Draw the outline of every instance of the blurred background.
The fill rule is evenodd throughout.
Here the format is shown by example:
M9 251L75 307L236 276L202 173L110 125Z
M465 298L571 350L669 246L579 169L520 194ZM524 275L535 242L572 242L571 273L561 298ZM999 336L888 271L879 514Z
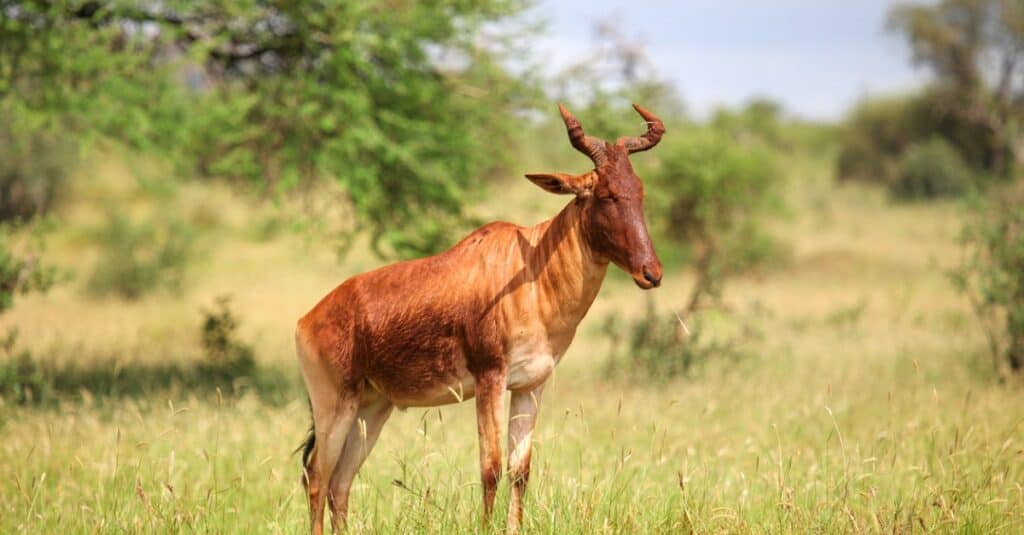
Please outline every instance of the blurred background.
M629 104L635 101L662 117L668 132L657 148L631 158L647 190L647 220L666 271L664 288L640 294L626 275L613 270L546 396L527 529L549 532L822 531L1015 531L1024 525L1020 372L1024 356L1024 4L1007 0L814 2L801 0L652 2L550 1L34 1L0 0L0 477L0 530L299 532L306 528L297 461L288 455L309 422L291 339L295 321L344 278L387 263L441 252L478 225L497 218L529 226L555 215L569 199L544 193L521 177L526 172L584 172L590 162L570 147L554 103L565 102L590 134L609 139L645 131ZM471 406L396 413L353 494L354 530L474 532L475 435Z

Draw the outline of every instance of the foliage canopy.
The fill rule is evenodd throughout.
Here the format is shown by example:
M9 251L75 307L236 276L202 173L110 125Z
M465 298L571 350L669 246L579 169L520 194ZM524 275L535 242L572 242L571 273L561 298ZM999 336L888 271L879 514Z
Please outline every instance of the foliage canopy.
M530 87L523 77L510 75L497 61L509 50L512 36L498 33L493 23L510 19L526 6L518 0L403 2L322 0L299 2L246 0L222 2L69 1L45 2L26 0L0 3L0 103L6 111L66 125L84 134L105 136L168 157L183 173L233 178L272 191L326 178L342 182L346 194L337 200L353 209L358 230L368 230L379 253L407 255L437 250L461 215L461 196L467 188L503 162L513 114ZM440 223L421 226L423 216Z

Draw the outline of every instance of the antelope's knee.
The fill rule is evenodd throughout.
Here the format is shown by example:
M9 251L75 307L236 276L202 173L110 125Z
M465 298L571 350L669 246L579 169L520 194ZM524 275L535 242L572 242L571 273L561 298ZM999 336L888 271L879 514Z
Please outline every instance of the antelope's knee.
M528 483L530 472L529 466L509 471L509 475L510 483L512 487L521 491L525 489Z
M499 462L498 464L484 467L481 473L481 479L483 484L486 489L491 489L496 488L500 481L502 474L502 468Z

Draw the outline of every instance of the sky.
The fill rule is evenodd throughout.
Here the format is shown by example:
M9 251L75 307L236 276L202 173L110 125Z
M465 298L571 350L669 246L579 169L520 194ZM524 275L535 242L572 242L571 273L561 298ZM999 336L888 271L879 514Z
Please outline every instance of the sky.
M548 32L533 45L549 74L586 58L595 45L594 22L611 19L624 37L642 45L657 74L677 86L690 112L699 117L706 116L719 105L739 105L755 97L768 97L780 102L789 113L806 119L831 120L841 117L852 105L865 96L909 91L925 82L927 73L910 65L908 48L900 37L885 31L886 14L895 0L635 0L629 3L604 0L542 0L533 10L548 23Z

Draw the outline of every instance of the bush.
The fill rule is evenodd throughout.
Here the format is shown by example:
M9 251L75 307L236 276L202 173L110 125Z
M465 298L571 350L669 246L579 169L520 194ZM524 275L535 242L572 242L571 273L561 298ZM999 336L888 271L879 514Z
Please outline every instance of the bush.
M904 152L899 161L898 171L888 185L890 193L897 199L910 200L960 196L968 191L972 184L972 173L957 150L947 141L938 137L934 137L925 142L912 145Z
M25 350L16 350L17 330L11 329L0 341L0 355L4 355L0 361L0 400L20 405L43 402L51 397L52 393L51 385L36 362L31 358L31 354Z
M939 124L929 102L921 96L878 98L864 101L857 105L847 118L839 136L840 145L837 160L837 175L842 180L852 180L877 183L889 183L896 174L899 160L905 149L915 143L927 139L937 131Z
M109 214L106 224L95 234L101 248L101 255L88 282L88 289L95 295L115 294L125 299L137 299L146 293L159 288L175 291L181 289L189 263L195 256L195 234L193 229L179 219L163 216L138 223L132 221L122 213L116 211Z
M710 331L701 328L702 322L698 319L685 327L679 316L673 314L663 315L658 312L650 299L644 315L632 322L623 322L619 316L613 313L606 318L603 331L612 341L611 355L605 373L610 377L630 377L646 380L666 380L671 378L691 376L713 361L736 361L748 356L747 344L760 336L748 324L744 324L736 335L723 339L713 339L706 334Z
M750 101L741 108L736 109L722 108L716 110L711 120L711 124L717 129L728 133L736 139L745 140L759 140L770 146L782 149L790 147L788 126L783 121L783 111L780 104L771 100L758 98Z
M17 228L13 225L0 223L0 314L12 306L16 295L37 291L46 291L57 279L57 272L54 268L41 264L39 260L40 251L43 247L42 238L43 225L35 225L30 229Z
M26 220L48 211L59 197L75 163L75 147L59 136L46 130L15 122L10 110L0 109L0 156L0 221Z
M861 102L849 115L839 133L839 152L836 163L838 179L895 185L894 195L915 195L922 181L929 183L939 180L935 171L928 171L926 154L939 155L948 166L962 167L968 171L960 177L951 177L952 182L936 183L942 192L935 196L963 194L972 177L991 172L993 165L993 133L983 125L953 113L949 109L949 96L938 89L932 89L914 95L871 99ZM905 182L908 189L902 189ZM946 144L941 148L940 141Z
M26 350L16 348L16 331L9 331L5 337L0 337L0 402L21 405L49 405L82 397L136 397L152 399L155 393L187 392L191 395L202 393L235 394L254 392L267 401L285 402L294 398L294 393L301 387L295 376L277 369L257 367L251 346L238 339L238 320L226 296L216 299L214 307L202 311L203 317L199 332L203 359L182 359L180 344L174 347L174 353L166 355L155 363L139 361L130 350L126 353L119 351L115 356L102 354L82 358L81 350L76 348L73 358L51 355L40 360ZM151 354L155 348L147 346L143 350Z
M211 374L234 377L251 374L255 366L252 348L237 339L238 320L230 306L230 296L222 296L216 299L214 308L202 310L204 317L201 328L201 343L205 358L201 371Z
M986 335L990 351L998 369L1009 368L1018 373L1024 366L1024 209L1024 182L1019 182L984 202L975 202L973 218L966 225L961 237L966 252L963 262L952 274L954 283L969 299Z

